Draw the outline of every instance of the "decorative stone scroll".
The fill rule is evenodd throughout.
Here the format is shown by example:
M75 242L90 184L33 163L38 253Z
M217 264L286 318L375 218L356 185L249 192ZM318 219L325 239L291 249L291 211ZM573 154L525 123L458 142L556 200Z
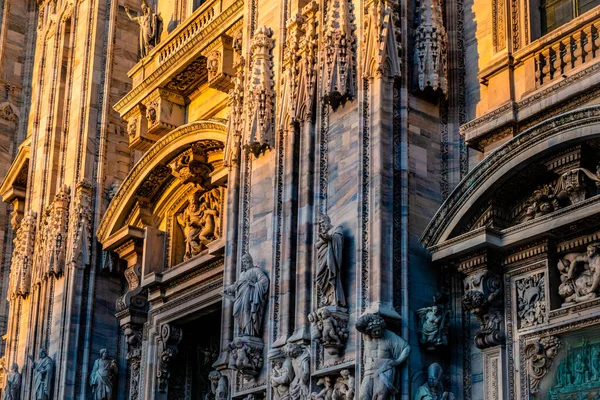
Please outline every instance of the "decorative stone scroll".
M356 329L363 334L364 342L364 374L359 393L359 400L372 400L376 398L383 400L389 400L393 398L394 394L399 392L401 388L395 387L396 381L397 369L408 357L411 348L405 340L386 328L385 320L377 314L364 314L356 321Z
M421 0L419 8L419 13L420 21L415 31L415 61L417 65L419 90L423 91L427 88L431 88L435 91L440 90L445 96L447 93L447 38L446 31L443 24L442 9L438 0Z
M464 285L465 293L462 301L464 309L470 312L478 319L481 325L475 336L475 345L481 349L503 344L505 340L502 301L502 292L503 294L502 282L499 276L488 270L484 270L473 273L465 278Z
M552 366L554 360L562 346L562 342L559 338L552 336L548 336L537 340L533 343L528 344L525 348L525 355L527 359L528 373L530 386L530 390L533 394L539 392L540 381L544 378Z
M323 47L325 62L324 101L332 107L334 111L348 99L354 96L355 85L354 81L355 67L353 46L354 46L352 5L348 0L332 0L328 6L323 35Z
M29 294L31 286L31 273L35 242L36 224L36 213L32 211L26 211L17 232L14 242L14 246L11 263L10 276L10 281L8 291L8 299L11 300L18 296L25 297Z
M558 289L558 293L564 299L563 307L596 298L598 295L600 283L600 243L594 243L587 246L587 253L571 253L564 256L557 262L557 267L561 275L561 283Z
M250 43L250 52L252 56L250 70L250 74L248 78L249 86L247 93L246 128L246 137L243 146L257 157L274 145L274 123L275 116L274 111L275 101L273 65L271 51L274 47L273 30L262 25L256 32Z
M159 352L157 375L158 387L159 392L164 393L167 391L168 385L168 381L170 374L170 365L173 359L178 354L178 346L182 339L183 334L182 329L169 324L163 324L161 328L161 335L158 342Z

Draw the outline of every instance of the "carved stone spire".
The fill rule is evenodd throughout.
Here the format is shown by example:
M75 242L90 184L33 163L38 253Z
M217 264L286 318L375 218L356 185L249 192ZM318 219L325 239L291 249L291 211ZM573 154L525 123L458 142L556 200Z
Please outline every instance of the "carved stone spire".
M247 101L247 128L244 146L247 150L252 152L257 157L274 144L274 105L275 97L274 88L273 65L271 51L274 45L273 30L264 26L258 29L250 44L251 63Z
M323 45L325 54L325 88L324 99L326 103L331 105L334 110L342 103L348 99L354 96L354 59L353 48L354 38L352 33L353 29L351 9L351 4L346 0L333 0L327 10L327 14L324 32L324 41Z
M366 38L363 49L364 53L363 58L363 66L362 70L363 76L369 78L382 76L391 77L399 77L401 74L401 59L399 55L400 46L395 28L395 17L392 9L392 5L383 0L373 0L367 4L365 11L366 26L365 31Z
M442 10L438 0L422 0L419 9L420 22L415 31L415 59L418 69L418 75L419 89L422 91L429 87L435 91L440 90L445 96L447 92L447 36L443 23Z

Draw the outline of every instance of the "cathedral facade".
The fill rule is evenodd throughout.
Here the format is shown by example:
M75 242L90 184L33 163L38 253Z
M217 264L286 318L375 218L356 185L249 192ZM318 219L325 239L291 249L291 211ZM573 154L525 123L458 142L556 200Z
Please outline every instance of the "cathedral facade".
M0 387L3 400L452 400L600 399L600 6L600 0L0 0L0 242Z

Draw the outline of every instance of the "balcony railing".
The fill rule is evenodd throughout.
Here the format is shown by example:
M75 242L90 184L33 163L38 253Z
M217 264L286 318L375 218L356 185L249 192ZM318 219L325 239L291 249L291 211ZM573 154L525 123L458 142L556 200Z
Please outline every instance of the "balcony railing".
M541 38L527 46L521 54L515 54L516 59L524 59L533 55L535 62L535 70L536 88L545 85L558 78L569 76L569 72L585 64L589 64L594 60L600 59L600 7L597 7L560 28Z

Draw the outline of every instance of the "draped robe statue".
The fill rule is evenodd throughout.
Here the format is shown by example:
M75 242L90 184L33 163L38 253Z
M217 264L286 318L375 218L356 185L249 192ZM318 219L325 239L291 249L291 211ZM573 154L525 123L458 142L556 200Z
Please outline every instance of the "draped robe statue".
M321 294L320 306L335 306L346 307L346 302L341 279L343 240L344 242L343 231L341 226L333 228L329 217L322 213L319 218L319 238L316 243L317 261L317 274L316 278L318 289Z
M142 11L141 15L135 17L131 15L128 8L124 8L130 20L137 22L140 27L140 32L139 43L142 58L148 55L149 52L158 44L162 26L162 21L160 16L152 12L146 0L142 0L141 9Z
M359 400L391 400L399 391L397 367L406 360L410 352L410 347L406 341L394 333L385 328L385 322L381 316L374 314L365 314L359 318L356 324L357 330L363 334L365 341L364 352L365 364L364 377L361 384Z
M240 275L237 282L225 288L224 294L234 300L234 304L233 315L237 322L242 334L250 336L259 337L261 332L262 320L264 315L269 285L269 280L265 273L259 268L254 265L251 255L247 253L242 256L242 263L246 269Z
M442 382L443 371L440 365L436 363L432 363L428 369L428 381L421 386L417 391L414 397L414 400L453 400L455 399L454 395L450 392L445 391Z
M111 400L113 399L115 384L115 379L118 373L118 369L115 360L109 358L108 352L105 348L100 351L100 357L95 361L92 372L90 376L90 384L92 388L93 398L95 400Z
M3 365L4 372L8 372L3 400L19 400L20 391L21 387L21 375L18 371L18 365L14 362L9 373Z
M35 362L30 354L29 357L33 362L33 384L32 391L34 396L33 400L49 400L51 397L53 374L54 367L52 358L49 357L46 350L42 348L39 353L39 358Z

